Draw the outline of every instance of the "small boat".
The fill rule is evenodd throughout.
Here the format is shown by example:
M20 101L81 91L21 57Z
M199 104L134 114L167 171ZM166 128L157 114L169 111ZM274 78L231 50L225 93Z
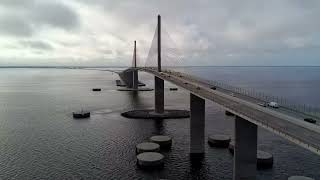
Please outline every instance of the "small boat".
M77 112L73 112L73 118L78 119L89 118L90 116L90 112L81 110L82 111Z
M316 120L311 118L304 118L304 121L315 124L316 122Z
M101 88L93 88L92 91L101 91Z

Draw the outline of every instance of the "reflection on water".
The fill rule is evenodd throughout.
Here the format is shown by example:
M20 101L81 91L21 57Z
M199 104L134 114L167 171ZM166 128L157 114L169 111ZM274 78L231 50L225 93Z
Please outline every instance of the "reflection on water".
M232 166L233 156L225 149L217 149L211 148L206 144L205 149L206 153L201 161L192 161L189 156L189 119L158 120L128 119L121 117L120 113L126 110L148 108L153 108L153 92L117 92L114 80L118 78L115 74L101 71L94 71L47 69L0 69L0 179L144 179L156 179L160 178L175 179L232 179ZM309 152L264 130L259 129L259 148L271 152L275 159L273 170L258 171L259 179L286 179L289 175L301 174L320 179L320 158ZM136 167L135 154L135 145L148 140L154 134L163 134L173 136L173 146L170 151L164 152L165 158L165 167L161 170L149 172L140 170ZM233 134L233 118L225 116L222 108L211 102L206 102L206 135L216 133ZM281 88L285 89L285 84L290 84L285 91L294 92L300 96L315 96L314 91L319 91L319 86L315 84L320 78L318 70L313 69L310 76L306 71L301 70L306 82L301 76L296 82L291 78L287 83L281 84ZM189 93L180 89L176 91L165 91L166 105L171 108L189 109ZM246 73L260 73L260 71L252 72L248 70L222 69L217 72L216 69L207 69L200 70L196 67L193 71L207 77L222 77L229 78L224 74ZM91 119L78 121L72 118L72 112L83 108L93 111ZM242 86L256 85L250 79L238 80L247 75L237 75L237 83ZM153 77L139 72L142 81L153 88ZM102 92L91 92L92 87L102 88ZM266 85L270 84L268 78L264 79ZM278 92L280 86L272 86ZM172 84L166 83L166 87L172 87ZM317 99L318 97L305 98L307 99ZM292 87L293 82L298 90ZM263 87L259 81L257 86ZM287 81L282 77L281 82Z

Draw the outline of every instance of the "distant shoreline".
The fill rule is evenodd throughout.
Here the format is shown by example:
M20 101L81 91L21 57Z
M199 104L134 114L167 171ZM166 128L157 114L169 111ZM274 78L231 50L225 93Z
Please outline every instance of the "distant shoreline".
M0 68L43 68L62 69L73 69L90 68L128 68L128 66L0 66ZM177 66L174 68L184 68L201 67L237 67L273 67L320 67L320 66L308 66L310 65L302 66L282 66L221 66L216 66L210 65L212 66Z

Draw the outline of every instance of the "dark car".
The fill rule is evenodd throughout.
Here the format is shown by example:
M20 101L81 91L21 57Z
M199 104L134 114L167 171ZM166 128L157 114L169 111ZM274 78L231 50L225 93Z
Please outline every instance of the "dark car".
M216 86L212 86L211 88L212 90L216 90Z
M311 118L304 118L304 121L315 124L316 122L316 120Z
M262 103L258 103L258 105L263 107L267 107L267 103L261 102Z

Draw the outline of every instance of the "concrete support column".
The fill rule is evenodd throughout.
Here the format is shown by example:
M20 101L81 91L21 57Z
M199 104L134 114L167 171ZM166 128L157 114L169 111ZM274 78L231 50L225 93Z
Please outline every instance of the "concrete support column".
M137 70L133 70L132 74L133 72L133 87L134 89L138 89L138 71Z
M257 125L254 124L240 117L236 116L235 121L235 144L234 155L233 176L233 180L255 180L256 178L256 171L257 165L256 167L257 159Z
M155 112L158 113L164 113L164 80L161 79L155 76L155 83L154 81L155 85Z
M190 94L190 113L191 111L190 118L190 155L193 156L201 156L204 154L205 132L205 99L199 97L191 93Z

